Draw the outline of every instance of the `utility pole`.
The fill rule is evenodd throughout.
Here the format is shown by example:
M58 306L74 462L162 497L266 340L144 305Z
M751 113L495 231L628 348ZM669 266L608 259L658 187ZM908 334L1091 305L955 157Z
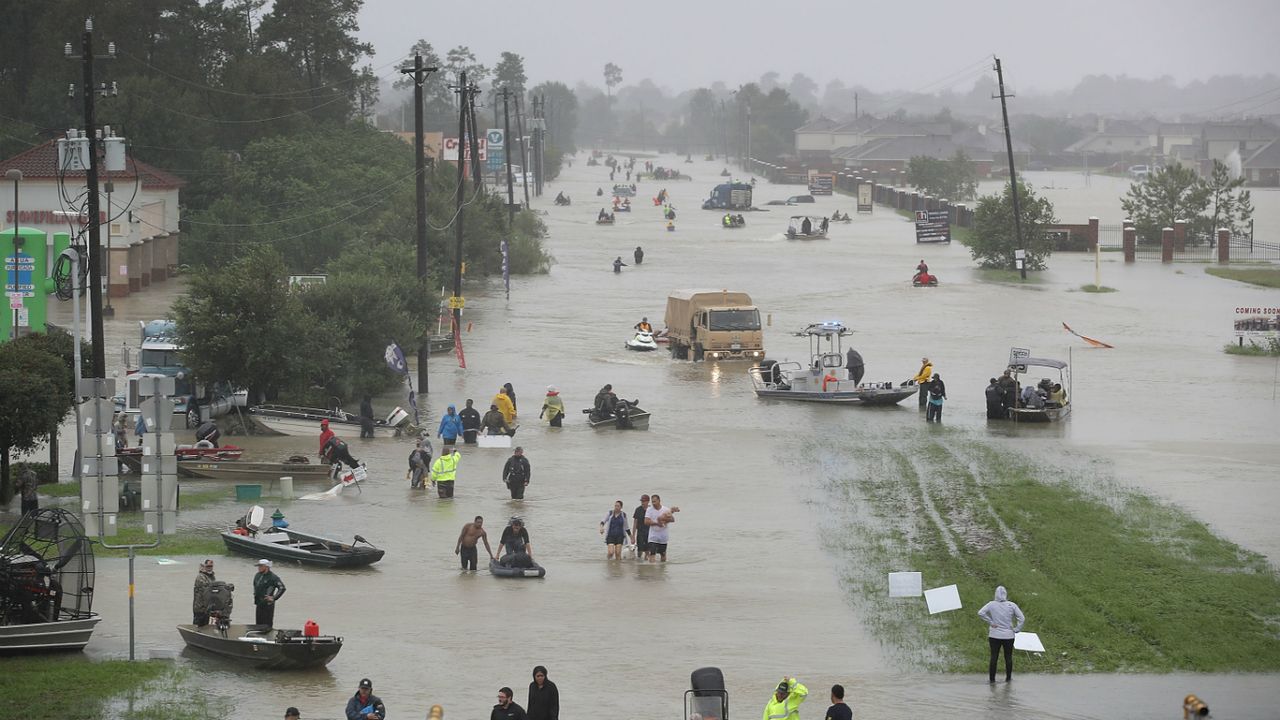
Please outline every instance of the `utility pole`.
M413 68L401 68L402 74L412 74L414 86L415 124L415 137L414 141L416 178L416 250L417 256L416 271L421 285L425 290L428 273L427 252L427 203L424 122L424 84L427 74L436 71L437 67L425 67L421 54L415 54ZM425 331L418 349L418 392L425 395L428 391L429 335Z
M726 164L729 158L729 144L727 138L727 108L725 100L721 98L721 134L722 148Z
M102 286L103 271L98 184L98 133L95 123L95 95L99 92L108 94L105 83L101 89L95 86L93 60L98 59L108 60L115 58L115 43L108 43L108 55L95 58L93 51L93 19L86 19L81 41L81 56L74 56L71 43L64 45L64 54L69 59L80 59L82 66L82 91L83 95L85 132L88 144L88 164L86 172L89 268L90 327L92 346L92 372L94 378L106 378L105 347L103 329Z
M461 297L463 238L464 238L463 215L465 192L465 172L466 168L465 155L466 144L465 137L467 122L469 89L465 70L460 73L459 85L457 90L460 94L459 113L459 138L457 156L457 179L455 227L456 237L453 290L453 331L457 339L461 330L460 316L462 311L457 302Z
M470 150L473 181L478 191L483 192L484 188L482 170L479 149L479 132L475 115L475 98L478 93L478 87L473 85L469 90L469 101L467 105L467 117L470 130L468 141Z
M854 92L855 110L855 120L859 119L859 96L857 91Z
M535 107L534 148L535 195L541 197L543 190L543 179L545 120L544 116L545 108L545 95L534 98Z
M508 225L509 233L512 232L515 212L510 145L510 127L509 100L510 90L504 87L501 92L503 99L504 133L504 145L506 145L505 159L506 171L506 179L508 198Z
M522 180L522 184L524 188L524 199L525 207L528 208L530 203L528 181L528 156L524 134L524 128L521 110L521 99L519 94L516 94L516 106L518 133L520 137Z
M1013 96L1006 93L1003 80L1002 65L998 56L995 60L995 68L998 78L999 95L997 96L1001 102L1002 113L1008 160L1014 218L1016 249L1022 249L1020 208L1017 181L1008 115L1006 98ZM1020 271L1021 278L1026 280L1026 262L1024 258Z
M747 142L746 163L744 169L750 176L751 173L752 139L752 131L751 124L752 118L750 106L748 102L746 109L746 136Z

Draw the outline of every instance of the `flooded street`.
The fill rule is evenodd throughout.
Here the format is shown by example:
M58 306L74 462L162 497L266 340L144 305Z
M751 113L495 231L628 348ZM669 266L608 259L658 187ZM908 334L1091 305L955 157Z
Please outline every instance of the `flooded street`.
M692 363L624 350L630 327L644 316L660 328L668 292L689 287L747 291L768 319L764 344L771 358L806 361L807 340L790 335L810 322L838 318L857 331L849 340L867 360L867 381L907 379L927 354L948 385L947 428L994 441L1043 462L1095 467L1099 482L1134 488L1185 508L1215 532L1280 564L1280 442L1275 360L1224 355L1233 306L1280 303L1280 293L1207 276L1200 264L1121 263L1118 254L1103 258L1102 281L1118 293L1079 293L1095 277L1092 256L1055 254L1038 282L1021 285L983 281L964 246L916 246L912 224L884 207L830 228L830 239L800 243L783 238L790 211L822 215L854 209L851 197L818 198L816 205L749 213L744 230L723 230L717 213L698 209L725 163L655 159L695 177L694 181L641 182L633 209L610 228L594 225L609 169L585 166L584 152L534 207L547 212L548 248L557 260L549 276L513 277L509 302L498 282L467 287L466 371L449 356L432 356L429 393L420 401L425 419L471 397L482 410L503 382L514 383L522 426L516 437L534 466L525 501L510 501L499 477L508 451L464 448L455 500L443 502L409 488L404 474L411 442L346 438L371 472L362 494L278 504L296 528L345 539L357 532L388 552L383 562L357 573L276 567L287 588L275 621L290 628L312 619L347 643L326 672L258 675L183 648L174 626L187 621L197 557L162 565L148 557L136 561L139 654L178 654L200 686L231 702L241 716L296 704L307 717L337 717L360 678L369 676L395 718L420 716L438 702L450 718L483 718L498 687L509 684L523 705L529 669L543 663L559 686L567 716L678 718L691 669L711 664L723 668L736 714L754 716L782 674L798 676L812 691L801 717L819 717L830 683L843 682L858 717L1169 718L1188 691L1206 698L1222 718L1274 717L1280 679L1273 675L1020 675L1013 686L988 687L980 677L905 672L862 621L840 584L837 559L820 533L828 497L796 453L802 439L835 441L921 425L914 401L879 410L762 402L753 396L744 363ZM1059 427L986 426L982 388L1005 367L1010 345L1073 361L1072 417ZM667 566L606 561L597 523L618 498L630 514L643 492L680 507ZM494 545L508 515L525 517L545 580L515 581L458 572L452 549L462 524L483 514ZM1096 176L1085 189L1080 173L1032 173L1031 182L1055 203L1061 221L1117 223L1124 181ZM99 559L95 609L105 616L86 651L92 657L127 656L126 561ZM137 346L137 320L161 317L181 286L169 285L120 301L107 327L108 366L116 367L121 340ZM654 413L648 432L592 431L580 413L604 383ZM252 558L217 557L218 578L237 583L236 619L252 618ZM314 438L230 438L260 461L317 452ZM1272 242L1280 225L1280 193L1256 192L1258 237ZM563 430L549 429L536 419L546 385L560 387L568 413ZM231 502L182 514L182 524L222 525L243 511ZM679 214L669 233L650 198L665 186ZM923 256L943 284L930 290L911 287L912 269ZM805 191L760 183L755 205ZM1063 322L1116 348L1091 349L1062 330ZM615 256L630 264L634 247L644 247L644 263L611 273ZM405 398L393 392L374 403L383 415ZM50 319L69 326L70 307L59 306ZM557 190L573 197L571 208L551 205ZM70 462L74 441L63 433L64 464ZM1036 660L1019 654L1020 669L1035 670Z

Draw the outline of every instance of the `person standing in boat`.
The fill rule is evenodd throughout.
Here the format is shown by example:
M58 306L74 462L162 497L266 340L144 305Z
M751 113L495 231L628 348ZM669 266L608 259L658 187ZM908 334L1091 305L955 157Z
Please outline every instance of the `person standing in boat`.
M503 532L500 539L500 554L499 563L505 567L530 568L534 566L532 554L532 547L528 531L519 517L512 517Z
M617 396L613 391L611 384L605 384L595 397L593 405L593 411L592 415L601 420L614 416L618 400Z
M1004 417L1008 417L1008 410L1016 407L1018 395L1018 383L1012 376L1011 370L1005 369L997 382L1002 392L1003 402L1005 410Z
M216 580L213 560L205 559L199 569L194 583L193 594L193 625L200 627L208 626L209 621L209 588Z
M464 444L476 444L476 437L481 427L481 415L474 407L474 401L471 399L467 399L463 410L459 412L459 417L462 423L463 431Z
M548 386L541 413L539 417L541 418L545 416L549 423L550 427L561 428L565 412L563 400L560 398L558 389L554 386Z
M374 411L371 396L364 394L360 407L360 425L361 427L360 438L374 438Z
M267 559L260 559L257 564L257 573L253 579L254 600L256 608L255 624L261 626L272 627L276 604L286 591L285 585L272 570L272 561Z
M846 366L849 378L853 383L856 388L860 383L865 371L865 367L863 358L854 348L850 347L846 354Z
M517 446L514 450L512 455L505 463L502 475L504 483L509 490L511 499L523 499L524 492L531 479L531 467L528 459L524 456L522 447Z
M919 387L919 394L918 399L920 409L924 409L926 405L928 397L928 385L932 378L933 374L933 366L928 357L922 357L922 367L912 379Z
M438 437L442 439L442 444L446 446L456 445L457 436L464 434L464 429L462 421L457 413L455 404L450 404L441 420L437 433Z

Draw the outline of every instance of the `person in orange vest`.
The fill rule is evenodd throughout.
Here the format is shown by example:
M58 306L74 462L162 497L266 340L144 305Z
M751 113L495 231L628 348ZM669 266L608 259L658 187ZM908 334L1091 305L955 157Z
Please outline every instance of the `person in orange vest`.
M828 383L835 383L837 388L839 380L832 370L828 370L823 378L822 387L823 392L828 392Z

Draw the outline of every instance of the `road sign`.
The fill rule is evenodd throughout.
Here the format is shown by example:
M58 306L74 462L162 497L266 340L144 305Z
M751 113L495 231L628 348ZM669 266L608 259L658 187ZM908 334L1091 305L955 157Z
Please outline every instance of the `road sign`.
M486 137L487 146L491 150L504 147L505 134L503 129L490 128L487 132Z
M10 295L10 306L9 304L11 310L21 310L24 306L22 297L19 295Z
M36 266L35 258L20 251L16 256L5 256L4 261L4 270L5 292L12 298L14 293L19 293L21 297L35 297L33 275Z
M1025 348L1010 347L1010 351L1008 364L1011 366L1020 365L1022 361L1030 357L1030 350Z
M465 304L465 299L461 296L450 296L448 299L448 305L450 309L463 309Z
M949 212L945 210L931 210L927 211L916 211L916 243L951 243L950 235Z

